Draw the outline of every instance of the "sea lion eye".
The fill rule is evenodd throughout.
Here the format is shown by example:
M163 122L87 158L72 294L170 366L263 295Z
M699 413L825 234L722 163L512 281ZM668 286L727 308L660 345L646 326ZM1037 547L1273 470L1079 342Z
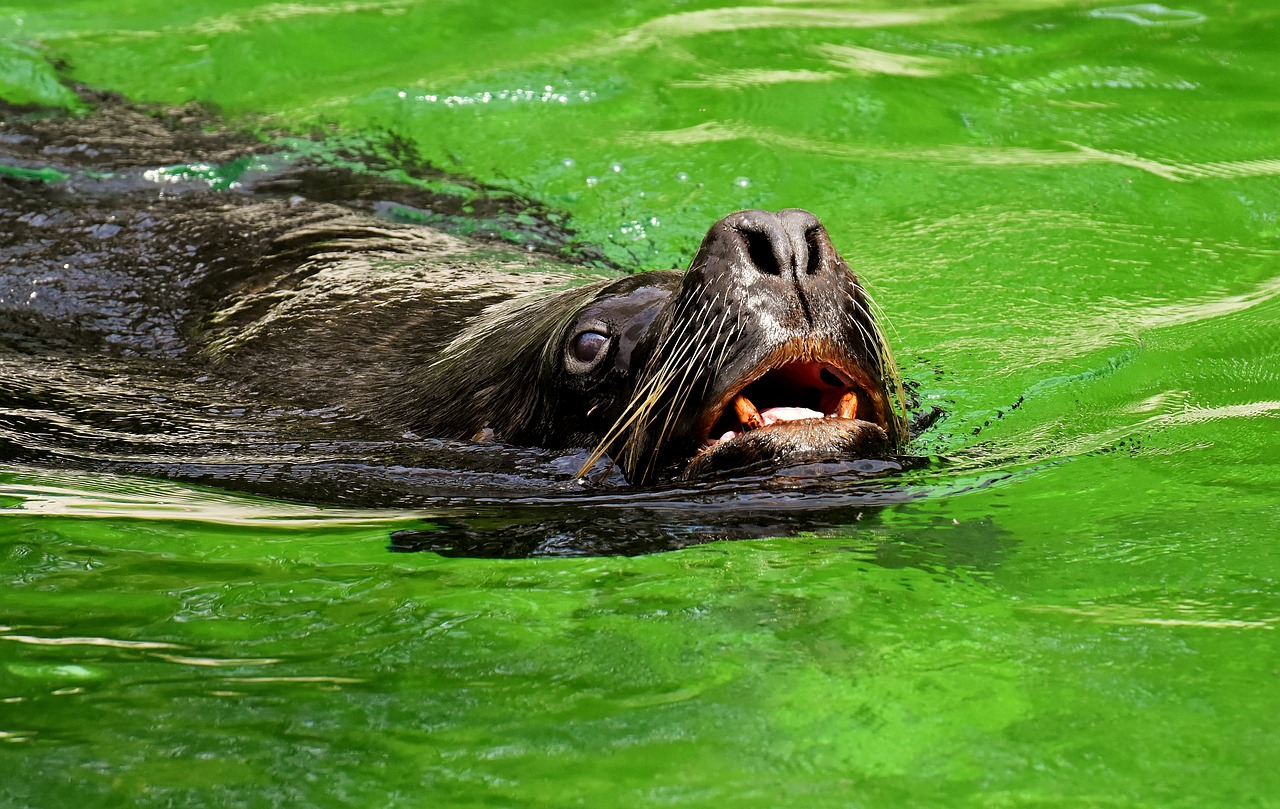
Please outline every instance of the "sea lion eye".
M588 366L592 365L606 348L609 342L609 337L605 334L595 331L584 331L574 337L571 346L571 351L573 358L583 365Z

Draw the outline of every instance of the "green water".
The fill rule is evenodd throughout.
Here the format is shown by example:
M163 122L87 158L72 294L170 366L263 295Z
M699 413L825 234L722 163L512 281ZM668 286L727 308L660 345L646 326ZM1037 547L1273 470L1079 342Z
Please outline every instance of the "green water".
M803 206L816 212L887 312L903 371L949 416L915 447L950 459L912 475L919 498L831 531L629 559L473 560L385 552L388 532L415 523L414 513L333 511L119 477L0 469L0 803L7 806L1027 806L1239 807L1280 805L1280 49L1280 4L1200 1L1172 6L1012 0L960 4L416 2L60 2L0 5L0 94L14 102L75 105L67 80L158 103L199 99L260 132L399 133L435 164L548 202L620 263L645 269L682 264L709 223L734 208Z

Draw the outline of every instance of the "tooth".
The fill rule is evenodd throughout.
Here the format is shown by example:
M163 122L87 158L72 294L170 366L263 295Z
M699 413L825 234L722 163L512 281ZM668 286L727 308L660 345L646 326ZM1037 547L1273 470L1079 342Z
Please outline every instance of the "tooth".
M847 419L854 419L856 415L858 403L857 393L851 390L844 394L839 401L834 415L840 418Z
M733 406L737 416L745 429L757 429L764 426L764 420L754 405L744 395L738 395L733 402Z

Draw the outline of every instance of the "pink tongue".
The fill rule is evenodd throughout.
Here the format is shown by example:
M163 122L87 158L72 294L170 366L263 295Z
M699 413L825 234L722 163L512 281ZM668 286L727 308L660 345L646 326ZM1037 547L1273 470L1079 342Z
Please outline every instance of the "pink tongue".
M806 419L824 419L824 414L818 411L799 407L774 407L761 412L761 416L766 426L781 421L790 421Z
M782 421L792 421L806 419L824 419L824 414L818 411L799 407L774 407L760 412L764 427ZM707 444L712 445L721 441L727 441L736 437L741 433L734 431L727 431L718 439L710 439Z

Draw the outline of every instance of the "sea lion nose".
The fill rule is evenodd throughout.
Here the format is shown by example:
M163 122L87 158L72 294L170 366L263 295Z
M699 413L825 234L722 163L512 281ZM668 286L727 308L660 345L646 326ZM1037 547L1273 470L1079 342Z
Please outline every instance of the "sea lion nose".
M770 311L772 319L795 328L809 328L825 315L838 309L847 296L847 284L856 282L834 248L826 231L813 214L800 209L784 209L775 213L761 210L738 211L723 218L711 227L694 257L683 283L684 289L715 294L735 306L748 305L758 311Z
M814 214L802 209L785 209L778 212L776 216L792 248L794 277L801 281L803 276L813 277L829 271L835 266L836 254L825 229Z
M774 213L761 210L740 211L723 218L709 233L703 248L705 258L724 257L721 269L743 286L744 293L757 299L767 289L777 307L783 311L794 311L804 322L813 323L815 314L812 304L823 297L823 289L836 282L843 264L822 225L812 213L799 209L785 209Z
M721 221L726 231L739 239L745 260L740 265L743 271L789 279L801 287L810 279L833 265L834 250L824 229L813 213L800 209L785 209L775 213L759 210L739 211Z

